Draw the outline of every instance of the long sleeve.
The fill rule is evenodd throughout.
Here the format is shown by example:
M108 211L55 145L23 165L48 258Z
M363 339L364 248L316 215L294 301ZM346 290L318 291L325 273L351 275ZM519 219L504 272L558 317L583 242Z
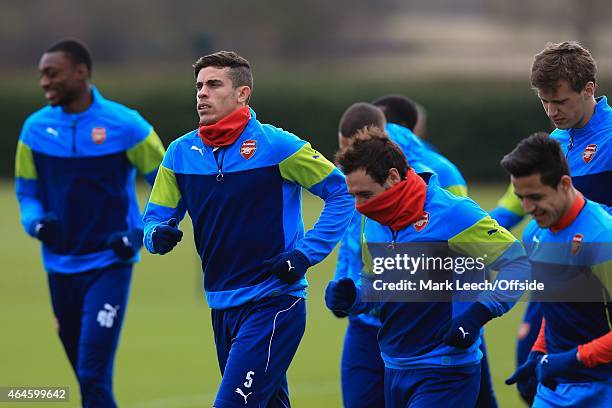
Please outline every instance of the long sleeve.
M35 167L31 148L21 140L18 141L15 164L16 193L20 208L22 225L27 233L32 236L35 236L35 222L43 217L45 211L39 197L39 188L36 167Z
M542 318L542 323L537 337L536 340L533 345L531 351L538 351L543 353L547 353L546 342L545 332L546 320Z
M152 240L152 235L157 225L172 218L176 218L180 222L185 215L186 209L182 200L175 175L171 165L171 161L172 150L169 149L165 156L163 161L159 168L144 215L144 245L150 253L155 253Z
M510 184L503 196L502 196L498 202L497 207L490 212L491 217L495 219L501 226L507 229L510 229L517 225L523 219L525 214L522 208L520 201L516 196L512 185Z
M139 141L132 147L126 151L128 159L138 170L145 178L151 186L154 184L158 169L164 157L165 150L159 137L153 129L151 129L147 136Z
M587 367L591 368L602 364L606 364L612 362L612 330L606 334L588 343L578 346L578 352L580 361Z
M362 216L355 210L348 227L341 241L338 252L338 260L334 279L339 279L347 276L357 282L359 279L362 267L361 256L361 247L360 236L361 232Z
M325 203L323 211L313 228L307 232L303 238L298 241L295 248L304 254L312 264L318 263L327 256L342 237L354 212L354 199L349 195L343 174L329 161L311 147L308 142L298 150L279 164L281 175L287 181L296 183L323 199Z
M499 271L496 280L502 281L525 280L530 277L530 265L523 247L514 236L489 216L486 216L449 240L449 245L451 249L474 258L482 258L486 267ZM500 290L484 291L478 295L478 300L486 306L494 317L498 317L509 311L522 295L524 291L516 290ZM464 279L471 279L468 275Z

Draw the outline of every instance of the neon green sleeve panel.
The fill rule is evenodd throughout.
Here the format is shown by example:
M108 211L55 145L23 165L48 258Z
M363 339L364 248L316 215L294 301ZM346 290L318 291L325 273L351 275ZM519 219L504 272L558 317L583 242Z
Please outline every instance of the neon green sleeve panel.
M487 215L483 218L458 234L448 240L450 249L474 258L481 257L486 254L483 260L485 265L489 265L499 258L517 239L508 231L497 223L494 219Z
M32 180L37 180L37 172L34 163L32 152L30 147L19 140L17 147L15 165L15 176L20 178Z
M592 273L599 279L603 286L607 289L608 297L612 294L612 260L609 260L602 263L592 266L591 267Z
M302 147L293 154L281 162L279 164L281 175L285 180L299 184L304 188L308 189L322 181L335 169L334 165L322 155L311 147L310 143L305 143Z
M467 197L468 195L468 191L467 186L461 185L453 185L445 188L446 190L459 197Z
M149 201L154 204L172 208L176 208L181 198L180 193L174 172L162 165L160 165L151 193Z
M520 199L515 195L514 189L512 184L510 183L506 191L503 195L498 202L498 206L506 209L516 214L523 216L526 215L522 207Z
M360 242L362 258L362 273L369 275L373 273L373 260L366 241L364 232L365 228L365 221L366 217L361 215L361 223Z
M161 163L165 153L164 147L159 137L154 130L151 130L150 134L144 139L126 152L129 161L138 169L140 173L146 175L157 169Z

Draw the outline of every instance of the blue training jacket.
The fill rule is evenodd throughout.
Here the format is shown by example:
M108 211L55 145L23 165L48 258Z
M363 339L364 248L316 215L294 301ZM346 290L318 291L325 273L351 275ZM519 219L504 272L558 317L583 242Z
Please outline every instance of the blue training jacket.
M472 200L466 197L457 197L439 186L436 175L421 174L428 184L424 209L428 214L428 221L418 228L414 224L403 229L394 237L390 228L370 219L365 220L363 239L364 273L371 273L372 255L367 246L394 243L446 243L454 251L475 257L481 256L484 245L493 250L485 262L487 267L499 271L498 278L511 279L526 279L529 275L529 267L523 248L514 237L494 220ZM379 306L382 326L378 336L382 359L387 367L397 369L469 365L479 363L483 353L479 350L480 338L468 350L448 346L435 336L439 329L470 306L470 302L384 302L367 304L362 303L353 308L354 312ZM501 316L512 307L517 297L509 298L495 295L479 298L495 318Z
M152 127L135 111L115 102L103 98L96 88L91 87L93 103L86 111L75 114L66 113L61 106L43 108L29 116L23 126L17 148L15 169L17 198L19 202L23 227L29 235L34 236L36 223L47 214L53 214L59 220L59 234L57 242L42 246L43 262L47 272L76 273L105 267L122 261L107 244L110 234L144 228L134 189L136 170L144 174L148 182L152 184L164 153L164 147ZM129 261L137 262L138 255Z
M404 154L410 166L418 173L437 173L438 181L443 188L459 196L467 196L467 185L459 170L447 159L438 153L430 150L414 133L407 128L396 124L389 123L386 127L386 131L390 139L398 145ZM359 280L362 269L361 236L363 216L354 209L354 214L340 245L336 270L334 279L338 280L343 277L349 277L356 282ZM372 311L356 317L365 323L374 326L381 326L376 311Z
M606 96L598 97L593 116L583 128L561 129L555 129L549 136L559 141L568 161L573 184L586 198L606 206L608 212L612 214L612 151L612 108L608 105ZM505 228L512 228L522 220L525 215L519 199L514 194L511 184L495 209L491 211L491 215Z
M457 167L445 157L435 151L428 149L425 143L409 129L400 125L392 123L388 123L385 129L391 140L398 144L404 153L408 162L412 166L412 162L418 162L430 168L438 177L438 181L441 187L458 196L467 196L468 192L467 183Z
M601 282L601 301L585 302L540 302L546 321L545 333L547 353L559 353L567 351L607 334L612 328L612 304L610 298L612 287L612 216L599 204L586 200L586 204L570 225L560 231L554 232L547 228L540 228L534 219L527 225L523 234L523 241L531 263L534 277L545 276L567 276L587 274ZM612 362L591 368L578 369L557 379L558 382L582 382L607 380L612 377Z
M285 251L295 248L304 254L313 265L325 258L343 235L354 208L353 199L348 193L343 174L338 169L305 141L290 133L258 121L255 112L251 110L251 118L241 136L230 146L214 149L204 144L195 129L175 141L169 147L161 166L145 212L145 247L154 254L152 235L157 225L172 218L181 220L187 211L193 221L195 244L201 259L206 296L211 309L225 309L273 295L288 294L304 297L307 281L305 277L291 285L285 284L262 267L264 261ZM305 234L301 211L302 187L325 200L325 207L313 229Z

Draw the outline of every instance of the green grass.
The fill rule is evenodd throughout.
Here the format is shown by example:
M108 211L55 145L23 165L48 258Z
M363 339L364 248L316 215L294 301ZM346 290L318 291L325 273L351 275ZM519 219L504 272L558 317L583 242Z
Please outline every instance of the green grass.
M190 222L186 219L181 226L185 233L185 239L170 255L156 256L144 253L142 261L135 267L130 300L115 367L115 392L120 406L134 408L211 406L220 379L210 321L210 313L202 293L202 277L193 243ZM70 386L71 400L69 404L48 404L52 406L79 406L78 387L55 331L45 273L42 267L38 243L24 233L19 222L18 209L11 183L2 183L0 187L2 237L2 269L0 291L0 386ZM334 276L336 253L309 271L308 319L306 333L288 374L293 407L340 407L341 403L339 376L340 356L346 320L338 320L325 309L323 298L325 284ZM521 406L514 389L503 385L503 381L513 370L515 336L524 306L520 304L507 315L490 323L487 332L488 347L497 396L502 407ZM486 209L491 209L506 187L502 185L472 186L471 196ZM307 225L311 225L321 208L321 201L307 194L304 200L304 217ZM35 404L41 408L47 404Z

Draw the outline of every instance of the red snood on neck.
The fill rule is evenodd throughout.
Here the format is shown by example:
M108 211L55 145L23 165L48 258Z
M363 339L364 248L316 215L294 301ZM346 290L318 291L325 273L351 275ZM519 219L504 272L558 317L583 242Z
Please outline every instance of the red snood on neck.
M398 183L377 196L362 204L356 206L357 211L381 224L391 227L394 231L399 231L419 220L423 216L423 212L426 195L427 186L423 179L415 173L413 169L410 169L407 174L406 179Z
M204 144L214 147L219 147L233 144L242 133L246 127L251 117L250 109L248 105L233 112L212 125L200 125L199 128L198 133Z

